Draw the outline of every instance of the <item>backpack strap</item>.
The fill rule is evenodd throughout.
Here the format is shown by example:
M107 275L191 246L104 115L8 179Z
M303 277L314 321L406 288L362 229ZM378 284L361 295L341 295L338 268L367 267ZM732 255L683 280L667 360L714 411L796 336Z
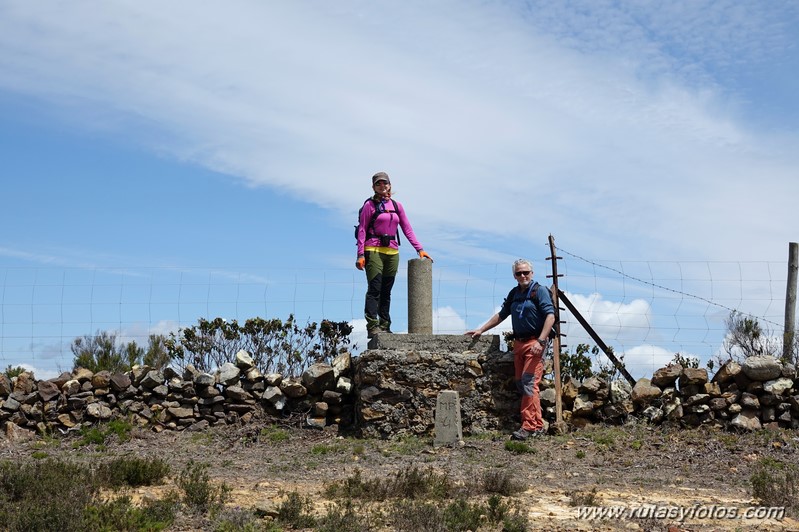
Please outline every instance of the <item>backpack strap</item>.
M371 200L374 204L374 211L370 221L366 228L366 238L372 238L376 236L373 232L373 227L377 217L381 214L378 210L379 201L374 199L374 197L370 197L363 203L365 204ZM390 213L392 212L399 217L397 202L392 198L390 198L394 211L383 211ZM398 245L401 244L399 236L399 225L395 237Z

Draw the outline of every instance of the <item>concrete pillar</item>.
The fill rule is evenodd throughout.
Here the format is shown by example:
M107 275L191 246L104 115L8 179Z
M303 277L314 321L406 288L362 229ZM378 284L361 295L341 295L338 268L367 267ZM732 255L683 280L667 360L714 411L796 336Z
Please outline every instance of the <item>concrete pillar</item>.
M408 263L408 333L432 334L432 262L427 259L410 259Z

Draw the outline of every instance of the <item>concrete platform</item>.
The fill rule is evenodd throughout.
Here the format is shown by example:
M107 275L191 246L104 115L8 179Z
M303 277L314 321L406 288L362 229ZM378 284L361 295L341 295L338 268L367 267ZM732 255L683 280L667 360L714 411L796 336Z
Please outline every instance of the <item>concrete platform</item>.
M499 351L500 345L500 335L482 335L478 340L465 335L406 334L379 333L370 340L367 347L372 349L409 350L441 352L462 352L471 351L483 354Z

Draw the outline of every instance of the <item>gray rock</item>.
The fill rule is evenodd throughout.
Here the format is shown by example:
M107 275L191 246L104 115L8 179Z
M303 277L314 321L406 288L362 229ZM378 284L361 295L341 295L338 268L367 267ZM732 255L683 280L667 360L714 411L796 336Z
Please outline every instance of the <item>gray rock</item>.
M758 411L750 409L745 409L733 418L729 425L732 427L749 431L759 430L763 427L758 417Z
M337 380L340 376L348 374L350 372L352 364L351 354L349 352L341 353L334 358L331 364L333 368L335 377Z
M782 372L782 365L775 357L765 356L754 356L746 358L742 366L743 373L749 378L756 381L767 381L780 377Z
M262 400L269 403L278 410L282 410L286 404L286 398L282 391L278 387L274 386L268 386L264 392L262 396Z
M140 386L146 389L151 390L156 387L163 384L165 381L163 373L157 370L149 370L140 381Z
M110 378L109 383L110 389L116 393L126 390L131 386L132 382L130 378L127 374L123 373L114 373Z
M663 419L665 414L661 408L653 406L649 406L642 412L642 416L644 417L652 423L656 424L660 423Z
M588 416L592 413L594 409L594 405L587 394L580 394L575 398L573 407L572 411L575 416Z
M636 383L632 391L631 398L635 404L647 404L655 399L659 398L663 391L658 387L652 385L649 379L641 378Z
M15 412L19 410L21 403L17 400L11 396L8 396L2 403L1 409L11 412Z
M263 382L264 378L260 370L255 367L253 367L246 370L244 378L248 382L252 383L256 383Z
M204 387L209 387L213 386L216 382L216 378L212 375L208 373L196 373L192 379L193 384L197 386Z
M580 393L584 393L595 394L601 389L607 386L607 383L601 379L595 376L593 376L584 380L581 384L579 388Z
M763 383L763 388L765 392L780 396L784 395L792 389L793 385L793 380L785 377L781 377L774 380L770 380Z
M724 364L713 377L712 381L721 384L727 383L735 379L735 378L742 370L741 366L736 361L730 360Z
M631 398L632 390L632 386L624 379L618 379L611 382L610 389L610 398L613 403L620 403Z
M37 385L39 397L45 402L50 401L54 399L60 395L60 391L58 387L55 382L49 381L39 381L38 385Z
M220 367L217 373L217 382L225 386L231 386L239 383L241 371L237 366L228 362L223 364Z
M704 384L708 382L708 377L707 370L703 368L684 368L679 378L679 386L681 390L690 385L695 385L703 388Z
M242 403L252 399L252 396L245 390L239 386L228 386L224 391L224 395L233 401L238 403Z
M244 350L241 350L236 353L235 358L235 365L241 370L245 372L255 367L255 363L253 359L248 352Z
M556 394L554 388L549 388L545 390L541 390L539 394L540 402L542 407L554 406L556 402Z
M95 419L103 421L109 420L112 416L112 412L110 408L104 404L98 402L86 405L86 411L87 415Z
M650 383L662 389L673 386L682 373L683 367L678 364L671 364L655 371Z
M283 380L283 376L279 373L272 373L265 375L264 379L267 386L280 386Z
M302 383L310 394L318 395L325 391L334 387L335 381L335 375L333 367L326 364L318 363L311 366L303 372L301 380Z
M739 401L742 407L749 409L756 409L760 408L760 402L757 396L747 392L742 393Z
M287 380L289 381L284 381L280 387L281 391L288 397L294 399L305 397L308 393L307 389L301 383L294 380Z

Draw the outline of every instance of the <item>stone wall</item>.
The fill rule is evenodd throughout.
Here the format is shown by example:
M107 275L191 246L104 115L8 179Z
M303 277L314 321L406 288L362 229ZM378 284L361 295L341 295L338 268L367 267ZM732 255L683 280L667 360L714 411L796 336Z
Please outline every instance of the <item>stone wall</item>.
M297 378L285 378L280 374L260 375L247 352L239 352L234 363L225 364L213 374L200 372L189 366L184 372L138 367L127 373L91 372L81 369L39 382L26 372L12 379L0 374L0 425L8 436L16 438L36 432L65 433L85 425L125 416L138 424L156 430L200 430L214 424L246 423L261 414L299 417L305 426L320 428L333 425L370 437L388 438L408 434L431 436L434 430L436 398L442 390L455 390L459 394L464 434L518 428L519 397L513 379L513 355L499 350L499 336L486 336L476 341L460 335L402 335L378 334L359 358L343 353L330 364L314 364ZM632 416L657 424L687 427L711 424L727 429L755 430L764 426L799 428L799 388L795 368L768 357L751 357L742 364L729 362L710 379L706 370L673 365L657 370L651 378L640 379L633 388L624 380L610 382L594 377L581 381L565 378L562 387L563 420L577 430L591 423L624 423ZM547 421L555 421L555 389L550 379L542 381L541 401Z
M42 433L65 433L86 424L92 424L120 417L128 417L139 426L150 426L154 430L200 430L215 424L245 423L262 413L278 416L301 415L305 425L318 428L331 424L354 425L354 397L351 379L352 370L350 354L342 354L330 364L314 364L298 378L286 378L278 374L261 375L248 353L241 351L236 356L235 363L226 363L213 374L201 372L189 366L180 374L172 369L158 370L147 367L137 367L125 373L96 372L80 369L53 379L36 381L28 372L12 378L0 374L0 424L8 438L24 438L34 431Z

